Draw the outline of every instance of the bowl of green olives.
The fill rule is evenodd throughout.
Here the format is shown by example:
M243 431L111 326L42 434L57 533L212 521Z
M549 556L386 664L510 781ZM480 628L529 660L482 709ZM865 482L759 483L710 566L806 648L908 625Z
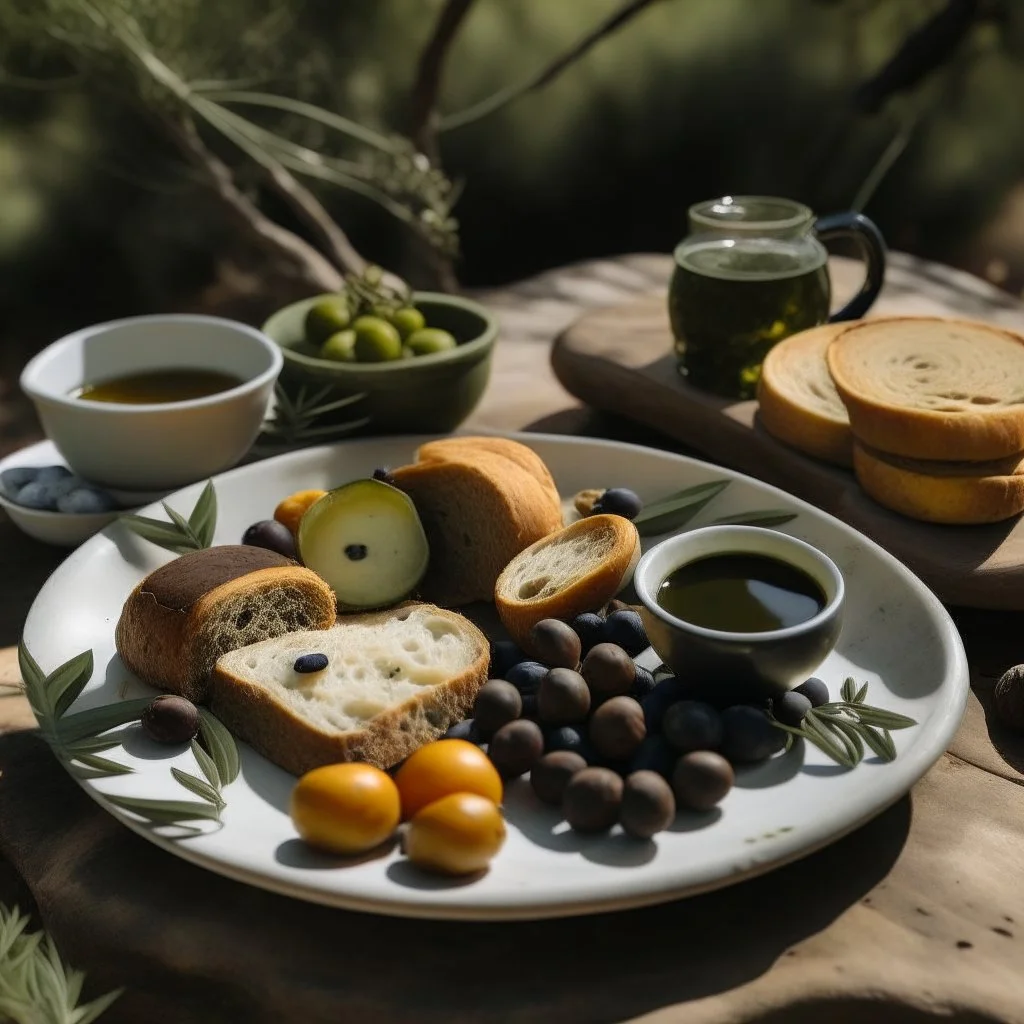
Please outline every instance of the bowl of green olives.
M498 331L497 319L481 305L461 296L386 288L373 276L350 282L343 292L318 295L290 304L271 316L261 330L280 346L285 361L279 381L287 392L321 393L323 406L357 394L363 398L326 413L317 422L326 426L366 418L365 434L450 432L462 423L479 403L489 380L492 354Z

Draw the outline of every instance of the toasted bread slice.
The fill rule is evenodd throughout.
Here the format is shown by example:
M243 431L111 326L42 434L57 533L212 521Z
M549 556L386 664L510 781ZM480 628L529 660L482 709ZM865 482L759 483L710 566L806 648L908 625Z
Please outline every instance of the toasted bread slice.
M495 586L494 599L502 623L516 642L528 650L530 631L537 622L546 618L570 619L583 612L600 609L630 581L641 551L639 534L631 521L618 516L602 514L581 519L533 544L514 558L500 575Z
M876 450L911 458L946 461L984 461L1008 457L1024 450L1024 337L988 324L927 317L906 317L862 321L840 333L827 350L828 369L847 409L855 438Z
M424 744L440 737L451 725L469 715L478 690L487 679L490 652L487 638L473 623L458 614L426 604L412 603L391 610L340 617L331 630L294 632L230 652L218 660L212 677L212 708L227 728L277 765L296 775L325 764L359 760L387 770ZM305 674L294 671L297 657L314 652L328 656L328 667L322 671Z
M780 441L815 458L846 467L852 466L852 435L846 409L829 374L826 359L827 346L850 325L842 323L826 324L797 333L774 346L763 361L758 387L759 419L766 431Z
M1005 459L986 462L945 462L913 460L878 452L858 443L854 448L854 468L860 486L878 503L911 518L934 523L963 525L999 522L1024 512L1024 456L1018 453Z
M335 622L336 604L332 590L317 574L276 553L261 548L227 544L184 554L149 574L133 590L124 605L114 634L117 650L126 667L146 683L201 703L208 697L209 674L218 658L227 651L293 630L327 628Z
M455 607L476 601L492 601L496 579L511 559L531 544L562 526L562 507L531 474L503 457L480 451L469 460L433 461L418 463L391 471L395 484L413 499L431 546L428 570L420 585L420 596L443 606Z

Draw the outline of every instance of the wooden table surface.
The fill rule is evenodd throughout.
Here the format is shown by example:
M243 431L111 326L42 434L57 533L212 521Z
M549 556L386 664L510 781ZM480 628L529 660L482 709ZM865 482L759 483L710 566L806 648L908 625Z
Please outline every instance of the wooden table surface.
M302 1021L490 1021L827 1022L1024 1021L1024 739L1001 730L991 712L991 690L1000 672L1023 657L1020 614L952 609L969 653L973 690L965 720L949 751L908 796L857 832L800 862L726 890L658 907L585 919L492 926L399 921L311 906L233 883L176 859L129 832L87 800L32 732L28 708L20 694L13 646L35 593L66 553L28 540L0 514L0 735L0 901L34 909L71 963L88 971L90 992L126 987L102 1022ZM577 408L548 368L548 344L582 311L664 288L670 265L664 256L634 256L565 268L483 296L504 320L492 386L470 425L587 434L680 448L654 432ZM883 302L896 311L927 311L1001 319L1010 300L965 275L895 254ZM841 259L832 263L840 295L854 286L856 268Z

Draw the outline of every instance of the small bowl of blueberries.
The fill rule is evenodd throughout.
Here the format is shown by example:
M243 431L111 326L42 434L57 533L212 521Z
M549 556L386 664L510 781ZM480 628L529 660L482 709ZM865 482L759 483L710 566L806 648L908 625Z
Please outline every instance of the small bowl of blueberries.
M75 547L108 525L125 512L134 510L163 494L137 494L104 488L87 481L70 470L50 441L17 451L0 461L0 506L20 530L37 540L58 546Z

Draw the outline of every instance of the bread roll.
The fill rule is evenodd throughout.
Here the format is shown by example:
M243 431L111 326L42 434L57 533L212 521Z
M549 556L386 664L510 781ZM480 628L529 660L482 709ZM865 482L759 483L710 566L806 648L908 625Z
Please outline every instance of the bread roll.
M952 461L984 461L1008 457L1024 450L1024 337L987 324L927 317L906 317L863 321L842 331L827 349L828 370L847 409L855 438L878 451L918 459Z

